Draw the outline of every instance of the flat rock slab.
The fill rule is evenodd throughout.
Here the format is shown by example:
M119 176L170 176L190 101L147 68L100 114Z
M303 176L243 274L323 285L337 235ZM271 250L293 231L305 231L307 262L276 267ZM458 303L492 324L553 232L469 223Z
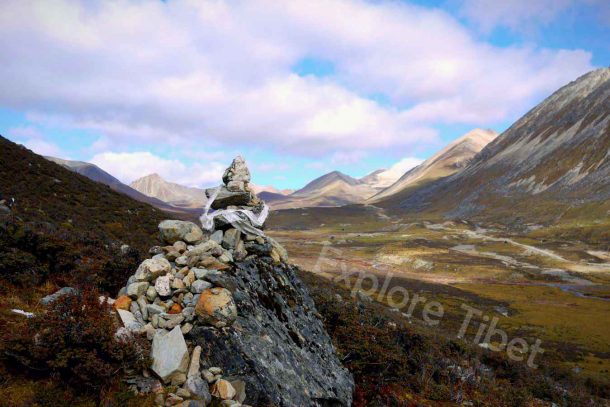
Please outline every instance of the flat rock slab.
M217 196L211 206L214 209L222 209L232 205L238 206L243 205L247 205L252 199L252 194L247 191L229 191L226 187L222 186L219 191ZM206 189L206 195L209 199L216 192L216 188Z
M166 383L171 382L172 377L178 374L186 374L189 364L189 356L187 347L183 335L178 325L169 332L157 331L153 339L151 355L153 361L152 366L152 370Z
M72 287L64 287L52 294L46 296L41 299L40 302L41 304L46 306L54 302L60 297L64 295L74 295L78 294L78 290Z

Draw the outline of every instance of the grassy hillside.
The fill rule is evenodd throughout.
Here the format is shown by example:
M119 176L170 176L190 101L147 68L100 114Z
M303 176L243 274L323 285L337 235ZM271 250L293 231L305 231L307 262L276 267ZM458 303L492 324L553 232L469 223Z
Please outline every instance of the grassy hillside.
M157 240L157 224L168 217L176 217L116 192L106 185L96 182L45 159L21 146L0 137L0 198L14 203L10 214L0 214L0 379L4 384L0 397L11 405L96 405L100 393L84 391L75 373L66 374L68 359L49 369L44 362L47 358L38 359L32 354L26 361L14 355L29 349L35 323L52 324L53 320L43 317L29 325L23 316L13 313L10 309L21 309L44 315L39 299L63 286L78 287L89 293L90 309L96 307L97 296L103 293L114 295L136 268L143 256ZM89 363L89 371L106 380L107 374L95 370L102 366L115 366L117 359L103 359L88 345L78 354L79 338L76 344L67 345L66 340L72 333L62 331L67 325L60 323L42 331L62 333L61 339L51 339L61 348L55 351L50 347L45 350L74 360L75 366ZM102 308L96 318L89 312L77 314L83 306L71 308L82 327L88 326L91 332L98 332L95 344L110 345L112 331L107 328L115 323ZM112 400L121 395L119 385L105 399ZM77 387L66 386L61 383L72 380ZM56 379L57 373L62 375L62 382Z
M15 198L15 205L13 211L16 217L25 222L47 223L47 227L59 228L76 233L92 234L100 238L124 242L136 248L141 249L150 244L151 238L155 235L158 221L167 216L163 212L113 191L106 185L92 181L82 175L76 174L31 152L25 148L0 137L0 194L4 199Z
M597 406L606 405L601 398L608 398L608 387L596 381L579 377L567 370L549 369L545 367L536 370L527 368L524 364L512 361L502 353L485 352L479 347L468 344L438 330L415 323L407 323L400 313L392 312L378 302L363 302L352 298L349 290L313 273L303 271L300 276L310 290L343 363L354 375L356 383L354 406L426 406L457 406L461 405L506 407Z

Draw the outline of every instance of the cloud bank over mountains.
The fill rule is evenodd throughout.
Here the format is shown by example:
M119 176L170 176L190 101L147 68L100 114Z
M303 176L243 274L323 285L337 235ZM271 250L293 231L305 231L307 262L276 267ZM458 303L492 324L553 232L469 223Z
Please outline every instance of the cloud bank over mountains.
M98 133L101 138L92 146L97 162L120 178L132 171L126 160L115 160L122 148L132 147L131 159L138 161L142 145L162 142L175 152L185 152L194 144L212 152L244 146L310 158L331 157L347 159L390 149L412 150L438 141L438 125L462 123L488 126L522 112L536 100L592 68L590 53L584 50L545 49L531 45L495 46L478 38L455 17L442 10L389 1L332 0L292 1L202 1L174 0L166 2L115 1L32 1L6 0L0 8L0 77L12 79L0 81L0 106L27 113L30 121ZM180 176L180 167L173 165L176 176Z

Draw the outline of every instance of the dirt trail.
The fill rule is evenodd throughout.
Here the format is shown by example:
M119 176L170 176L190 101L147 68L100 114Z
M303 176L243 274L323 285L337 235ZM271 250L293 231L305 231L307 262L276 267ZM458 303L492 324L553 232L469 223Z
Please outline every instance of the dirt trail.
M518 242L509 238L489 236L484 229L468 230L449 228L442 225L434 225L432 229L440 229L454 233L466 235L470 238L478 239L486 241L501 242L507 243L523 249L528 254L533 254L542 256L557 261L561 262L563 267L570 271L584 273L610 272L610 263L579 263L565 258L549 250Z

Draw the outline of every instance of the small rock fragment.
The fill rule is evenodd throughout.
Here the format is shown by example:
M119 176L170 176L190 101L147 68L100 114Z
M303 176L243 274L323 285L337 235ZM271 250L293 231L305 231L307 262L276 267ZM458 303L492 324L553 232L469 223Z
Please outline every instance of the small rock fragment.
M219 398L223 400L230 400L234 398L236 394L236 391L231 384L231 383L224 379L220 379L213 385L212 390L212 395Z
M137 282L130 284L127 288L127 295L131 297L132 299L136 299L141 296L146 294L147 289L151 285L147 282Z
M172 290L171 292L170 281L171 277L170 275L166 275L158 278L157 279L154 287L157 292L159 296L165 297L171 295Z
M116 310L120 309L128 311L132 302L131 298L128 296L125 295L118 297L113 305L114 309Z

